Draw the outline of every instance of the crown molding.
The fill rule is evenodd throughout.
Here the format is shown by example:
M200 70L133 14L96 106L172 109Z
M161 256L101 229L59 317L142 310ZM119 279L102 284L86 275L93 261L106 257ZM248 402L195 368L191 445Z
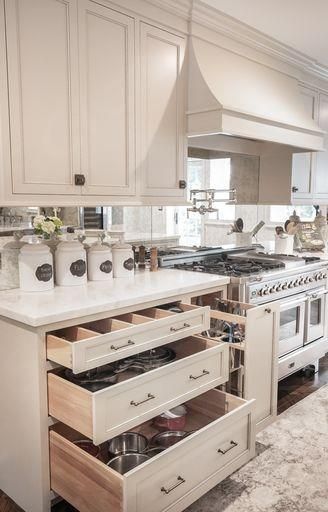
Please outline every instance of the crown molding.
M192 0L147 0L145 1L161 9L171 13L184 19L185 20L189 21L191 16L192 4Z
M190 21L203 26L213 31L221 34L258 51L266 54L290 65L296 67L317 78L327 80L328 78L328 66L321 64L314 59L283 43L218 10L204 3L200 0L193 0L193 4L191 12Z

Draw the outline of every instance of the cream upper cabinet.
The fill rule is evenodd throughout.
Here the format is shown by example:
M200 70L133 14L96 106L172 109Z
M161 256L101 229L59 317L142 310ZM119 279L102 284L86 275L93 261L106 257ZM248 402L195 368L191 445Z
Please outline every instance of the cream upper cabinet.
M311 199L313 192L313 184L315 161L315 154L310 152L306 153L294 153L293 158L292 181L292 191L294 199ZM304 87L300 88L300 93L306 110L313 120L316 118L317 100L317 96L316 92Z
M80 82L81 91L82 163L82 172L87 180L81 194L92 195L135 195L135 119L134 115L135 105L134 54L135 23L134 19L91 1L79 0L79 41L81 77Z
M319 106L318 121L320 128L326 132L325 136L324 143L326 150L325 152L318 152L316 156L316 169L314 185L314 194L316 200L325 199L327 203L328 195L328 94L319 94Z
M139 152L141 175L141 188L140 192L142 196L165 197L184 197L185 192L181 180L185 179L186 146L185 133L185 75L184 71L185 39L145 23L140 23L140 30L140 120L138 134Z
M80 154L78 80L77 16L76 0L5 0L5 8L10 128L12 187L13 194L76 194L80 189L74 185L74 174L80 172Z

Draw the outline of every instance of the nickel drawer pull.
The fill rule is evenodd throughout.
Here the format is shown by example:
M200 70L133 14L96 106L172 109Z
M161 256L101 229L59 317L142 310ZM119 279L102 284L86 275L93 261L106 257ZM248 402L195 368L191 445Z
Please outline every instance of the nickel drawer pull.
M148 393L147 398L144 400L139 402L135 402L133 399L130 403L130 405L137 406L138 406L149 401L156 398L155 397L155 396L150 393Z
M196 376L191 375L190 374L189 379L194 380L196 380L202 377L210 374L210 372L204 369L201 374Z
M218 453L225 454L231 450L235 447L238 446L238 443L232 440L230 442L230 446L226 450L218 449Z
M182 327L177 328L175 327L171 327L170 330L172 332L176 332L181 330L187 328L191 327L191 325L187 323L184 323Z
M295 366L295 362L291 362L288 366L288 368L293 368Z
M119 350L128 346L136 345L134 344L136 343L131 340L127 340L129 341L125 344L120 346L111 345L110 348L112 350Z
M186 482L181 476L178 476L177 479L178 482L174 485L171 488L167 489L163 486L162 488L161 486L161 492L165 493L167 495L175 489L181 485Z

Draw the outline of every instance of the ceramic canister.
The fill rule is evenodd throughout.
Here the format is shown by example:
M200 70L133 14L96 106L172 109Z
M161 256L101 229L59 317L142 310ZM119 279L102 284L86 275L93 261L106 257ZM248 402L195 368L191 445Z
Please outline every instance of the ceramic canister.
M134 276L134 254L131 246L127 244L121 243L117 243L112 247L113 261L113 268L114 278L130 278Z
M52 289L54 286L53 269L53 257L48 246L41 244L26 244L21 248L19 256L19 268L20 288L24 291L46 291Z
M87 281L87 272L86 251L80 242L76 241L68 241L62 242L58 245L55 255L56 273L56 283L61 286L72 286L85 284Z
M8 288L19 288L19 256L20 250L26 243L19 240L23 235L19 233L14 233L14 240L4 245L1 256L2 268L2 275L3 275Z
M113 279L113 272L112 253L111 248L107 245L97 242L89 248L88 253L88 276L89 280L94 281L105 281Z

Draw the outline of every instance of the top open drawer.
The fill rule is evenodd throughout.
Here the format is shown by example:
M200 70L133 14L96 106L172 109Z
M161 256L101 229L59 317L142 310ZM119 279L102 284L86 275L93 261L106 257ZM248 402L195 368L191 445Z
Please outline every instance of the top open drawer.
M208 329L210 325L210 308L185 304L181 304L173 311L157 308L152 308L111 318L104 319L55 331L47 334L47 355L48 359L73 370L76 374L133 355L177 340L192 334L198 334Z

